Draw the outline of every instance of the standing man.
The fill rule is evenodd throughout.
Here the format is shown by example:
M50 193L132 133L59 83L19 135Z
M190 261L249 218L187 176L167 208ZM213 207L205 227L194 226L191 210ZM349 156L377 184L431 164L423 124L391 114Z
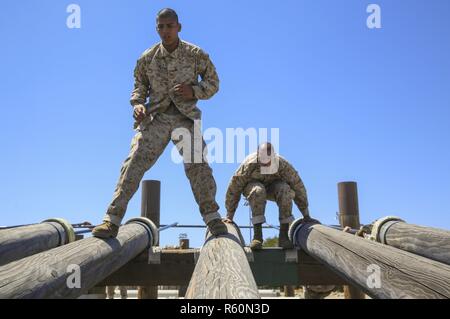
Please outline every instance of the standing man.
M138 61L134 73L135 83L131 98L137 133L133 139L130 153L123 165L117 187L102 224L94 228L92 233L96 237L105 238L116 237L129 201L137 190L144 173L153 166L170 141L174 142L183 158L185 171L204 221L208 226L212 234L216 236L227 232L226 225L222 222L218 205L215 199L216 185L211 169L203 155L206 146L201 135L200 129L194 129L194 121L201 120L201 111L195 106L199 99L205 100L211 98L219 89L219 81L215 67L206 53L197 46L181 40L178 35L182 27L174 10L166 8L159 12L156 19L156 29L162 41L144 52ZM176 132L184 132L187 134L180 134ZM194 145L201 145L197 149Z
M254 238L250 245L251 249L261 249L263 241L262 230L262 225L266 220L265 215L266 200L271 200L276 202L279 208L280 231L279 236L279 246L285 249L289 249L294 248L288 236L289 224L295 220L292 214L292 201L294 201L304 217L304 222L310 219L306 189L299 175L292 165L286 160L275 153L273 146L269 143L264 143L258 147L258 151L248 156L236 171L229 184L226 196L227 221L232 221L242 193L249 202L252 213L252 222L254 226Z

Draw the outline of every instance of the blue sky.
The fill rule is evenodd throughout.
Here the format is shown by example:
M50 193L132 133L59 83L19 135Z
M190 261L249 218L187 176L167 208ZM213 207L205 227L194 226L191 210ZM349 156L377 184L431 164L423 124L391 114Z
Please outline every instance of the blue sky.
M450 22L448 18L450 2L446 0L382 1L327 1L323 0L249 1L176 1L62 0L20 1L4 0L0 14L0 131L1 166L0 207L0 226L38 222L50 217L63 217L75 223L87 220L99 224L111 199L122 163L128 153L133 131L129 98L133 83L133 70L140 53L159 40L154 28L154 15L162 7L172 7L178 11L183 28L181 37L200 46L209 53L217 68L221 81L221 90L213 99L198 103L203 112L203 128L280 128L280 151L298 170L308 190L311 214L326 224L336 224L335 213L338 209L337 182L353 180L358 182L361 220L364 224L386 215L397 215L412 223L450 229L450 141ZM144 178L162 180L161 223L202 224L201 219L182 166L172 163L170 146ZM218 187L217 199L224 215L224 198L228 181L239 164L212 164ZM163 232L162 245L177 243L179 233L187 233L193 246L201 246L203 231L174 229ZM371 2L381 6L382 29L368 29L366 8ZM81 6L81 29L68 29L66 8L71 2ZM140 190L130 202L125 220L140 215ZM248 209L242 202L235 217L239 224L248 225ZM278 224L277 207L271 202L265 210L269 223ZM266 236L275 235L274 231L265 231Z

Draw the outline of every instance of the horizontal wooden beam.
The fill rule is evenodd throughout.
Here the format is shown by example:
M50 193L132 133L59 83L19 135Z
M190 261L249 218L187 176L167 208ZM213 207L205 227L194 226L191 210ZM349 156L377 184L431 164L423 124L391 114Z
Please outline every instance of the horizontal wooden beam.
M297 262L286 262L286 251L278 248L266 248L262 250L253 252L253 257L254 261L249 263L256 282L258 286L306 285L340 285L348 283L301 250L297 250ZM189 284L195 265L195 257L199 255L199 249L188 249L184 250L161 250L160 264L147 264L148 257L144 254L135 259L124 266L99 284L104 286L115 285L131 286L152 285L167 285L180 286Z
M185 295L185 299L261 299L259 292L252 272L243 248L244 242L237 224L225 223L228 230L226 234L217 236L213 236L211 232L207 231L205 242L201 250L191 279Z
M304 224L298 219L291 228L290 235L294 243L325 264L336 273L356 286L373 298L385 298L389 299L410 298L416 299L427 298L434 299L439 298L450 299L450 266L401 250L339 231L319 224L309 223Z
M422 256L431 259L450 265L450 231L440 229L409 224L396 217L389 216L378 220L373 224L372 231L372 238L384 244Z
M75 241L75 234L71 225L66 221L62 219L54 219L37 224L0 230L0 266L16 260L18 260L44 251Z
M85 293L99 282L117 270L153 244L158 235L156 227L148 220L142 219L135 219L121 227L117 237L104 240L92 237L78 241L12 262L0 267L0 299L10 299L23 298L27 299L76 298Z

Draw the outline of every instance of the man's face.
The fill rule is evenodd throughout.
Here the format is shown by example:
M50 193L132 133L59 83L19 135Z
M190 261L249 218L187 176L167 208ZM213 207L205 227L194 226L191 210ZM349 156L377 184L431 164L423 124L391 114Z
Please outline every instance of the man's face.
M265 166L270 166L272 162L274 154L273 153L275 152L273 152L266 147L264 146L263 146L258 149L258 154L257 159L258 157L258 163L262 166L267 167Z
M158 18L157 21L157 31L162 41L163 45L173 45L178 42L178 34L180 31L181 26L177 21L176 19L170 18Z

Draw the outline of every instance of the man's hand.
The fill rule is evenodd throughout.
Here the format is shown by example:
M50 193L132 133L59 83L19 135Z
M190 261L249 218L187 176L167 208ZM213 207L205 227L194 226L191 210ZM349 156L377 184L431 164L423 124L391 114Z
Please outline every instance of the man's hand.
M143 121L146 115L146 109L144 105L140 104L136 105L135 104L134 109L133 116L136 121L138 124Z
M173 88L176 95L180 97L184 100L187 101L192 100L195 98L193 89L191 85L183 84L178 84Z

